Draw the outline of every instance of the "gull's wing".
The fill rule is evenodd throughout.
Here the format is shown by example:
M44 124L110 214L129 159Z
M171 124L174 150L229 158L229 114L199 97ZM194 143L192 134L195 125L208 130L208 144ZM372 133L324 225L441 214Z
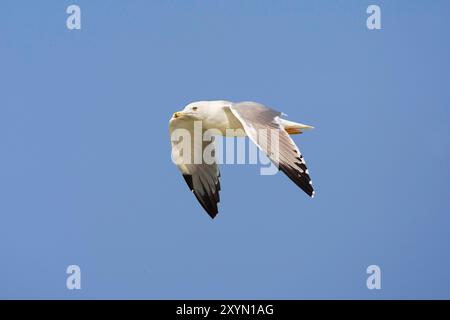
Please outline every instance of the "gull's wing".
M281 113L254 102L243 102L230 105L230 109L235 117L240 121L246 133L253 142L263 151L264 151L274 164L282 171L298 186L306 193L313 198L314 191L310 177L304 160L298 148L280 123L279 120ZM275 130L278 134L278 148L271 143L271 134L267 132L271 129ZM272 154L274 149L278 149L278 156Z
M189 188L194 194L201 205L209 215L213 218L217 215L218 211L217 203L220 201L219 193L220 187L220 180L219 182L220 173L216 162L208 164L203 161L203 152L206 147L215 141L204 141L200 135L201 142L194 143L194 137L193 122L185 120L176 120L170 122L169 128L171 137L172 151L172 158L181 172ZM183 143L183 139L174 139L173 131L177 129L183 129L189 131L190 144L184 146L190 146L190 156L184 156ZM201 158L201 163L195 165L194 158L195 153ZM210 146L212 153L216 152Z

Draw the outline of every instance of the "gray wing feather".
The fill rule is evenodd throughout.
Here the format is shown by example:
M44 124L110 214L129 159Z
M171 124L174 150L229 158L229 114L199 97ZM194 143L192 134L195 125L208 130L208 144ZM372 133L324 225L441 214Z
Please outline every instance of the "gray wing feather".
M230 105L230 109L235 116L242 124L249 138L263 151L264 151L274 164L282 171L299 187L310 196L314 197L314 189L303 157L298 148L279 122L280 112L270 109L263 105L253 102L243 102ZM278 148L275 148L272 139L269 128L276 130L278 138ZM272 153L272 149L279 150L277 155Z
M180 160L183 158L180 156L182 139L181 141L173 141L171 138L172 148L172 156L178 159L179 163L177 165L183 176L189 188L194 194L201 205L208 214L213 218L218 214L218 207L217 205L220 200L219 192L220 190L220 183L219 179L220 175L219 169L216 163L208 164L204 162L197 164L194 163L194 154L199 153L203 154L203 151L208 144L215 142L203 141L202 143L201 150L195 150L194 135L191 133L191 158L184 162ZM191 123L179 123L177 127L186 129L190 131L193 130ZM177 128L171 125L170 130L171 132Z
M220 180L219 182L220 173L216 164L206 164L186 164L186 172L183 172L183 176L190 189L194 194L201 205L209 215L213 218L218 214L218 202L220 202L220 197L219 193L220 189Z

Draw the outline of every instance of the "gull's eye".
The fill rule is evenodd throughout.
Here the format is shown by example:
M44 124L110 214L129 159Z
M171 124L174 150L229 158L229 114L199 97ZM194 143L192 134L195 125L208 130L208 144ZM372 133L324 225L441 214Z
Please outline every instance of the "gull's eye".
M197 111L198 107L197 108L196 106L192 108L193 111Z

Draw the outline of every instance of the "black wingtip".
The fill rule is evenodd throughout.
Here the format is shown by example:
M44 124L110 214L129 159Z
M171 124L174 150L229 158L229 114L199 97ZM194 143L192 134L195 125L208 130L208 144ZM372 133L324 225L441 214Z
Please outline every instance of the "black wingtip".
M216 215L217 217L218 212L208 212L208 215L212 218L210 219L215 219Z
M193 192L196 197L198 201L202 207L213 220L217 215L218 213L218 210L217 203L212 203L210 202L208 203L203 199L194 191Z
M187 184L189 188L194 194L202 207L213 220L216 217L218 213L218 209L217 204L220 200L218 191L215 195L217 202L212 201L209 199L205 199L199 196L195 190L194 191L192 175L188 174L183 174L183 177ZM218 190L220 190L220 183L218 183Z
M311 180L308 174L300 174L297 168L294 168L290 166L286 165L280 164L279 169L283 172L300 188L310 197L313 198L315 194L314 188L313 187L311 183Z
M188 174L183 174L183 177L187 184L190 190L192 191L193 189L192 175Z

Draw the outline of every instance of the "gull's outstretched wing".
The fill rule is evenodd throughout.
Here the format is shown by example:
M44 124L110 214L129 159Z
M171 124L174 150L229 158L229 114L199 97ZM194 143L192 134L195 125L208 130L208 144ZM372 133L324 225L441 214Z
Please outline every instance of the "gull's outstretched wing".
M310 177L304 160L298 148L280 123L279 120L281 113L254 102L242 102L230 105L230 109L235 117L240 121L246 133L253 142L263 151L264 151L274 164L282 171L298 186L306 193L313 198L314 191ZM278 149L272 141L272 136L270 129L275 130L278 137ZM279 151L274 155L274 150Z
M220 173L216 162L205 163L203 157L203 153L206 147L215 141L204 141L200 135L198 143L194 143L193 121L178 120L170 122L169 128L171 137L172 151L172 158L175 163L182 174L189 188L194 194L201 205L209 215L213 218L217 215L218 211L217 203L220 201L219 193L220 187L220 180L219 182ZM196 164L195 154L201 161L201 163ZM209 147L212 154L214 153L214 144ZM172 132L179 128L179 135ZM183 139L190 139L190 143L186 141Z

